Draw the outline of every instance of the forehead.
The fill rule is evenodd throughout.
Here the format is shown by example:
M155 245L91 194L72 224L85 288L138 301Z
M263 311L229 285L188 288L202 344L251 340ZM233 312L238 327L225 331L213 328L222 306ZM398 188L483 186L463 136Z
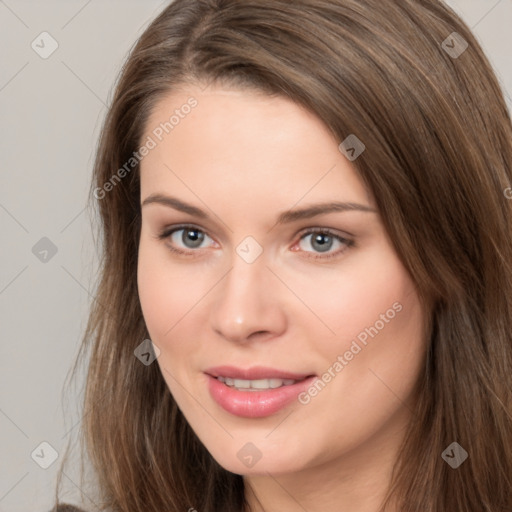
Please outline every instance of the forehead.
M148 120L143 140L153 139L154 147L141 162L141 194L147 194L189 188L186 194L190 197L190 191L207 195L224 192L231 199L251 200L259 196L286 196L285 202L288 207L291 200L299 201L304 195L322 197L327 193L335 200L356 200L370 202L370 198L354 168L338 149L339 142L319 118L299 105L282 96L271 96L254 91L210 87L202 90L198 87L190 86L171 93L157 103Z

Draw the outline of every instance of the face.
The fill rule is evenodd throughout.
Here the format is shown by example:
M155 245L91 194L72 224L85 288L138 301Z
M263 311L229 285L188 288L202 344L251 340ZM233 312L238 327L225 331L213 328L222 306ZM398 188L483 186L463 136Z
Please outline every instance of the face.
M401 435L410 413L413 390L424 361L423 313L414 285L388 239L375 204L350 161L338 150L338 142L318 118L285 98L238 90L189 86L168 96L156 106L146 127L145 140L155 142L141 163L142 225L138 266L138 284L142 309L149 334L160 352L156 362L179 408L208 451L226 469L237 474L290 473L332 464L369 450L382 450Z

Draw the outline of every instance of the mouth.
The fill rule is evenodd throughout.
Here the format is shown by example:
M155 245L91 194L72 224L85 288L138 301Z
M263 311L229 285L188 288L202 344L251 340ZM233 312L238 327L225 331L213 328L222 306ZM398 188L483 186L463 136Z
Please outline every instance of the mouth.
M296 401L299 394L315 381L316 375L305 373L301 374L264 367L256 367L245 369L225 366L221 367L211 368L204 372L208 378L208 388L212 399L226 411L236 416L248 418L258 418L268 416L277 412Z

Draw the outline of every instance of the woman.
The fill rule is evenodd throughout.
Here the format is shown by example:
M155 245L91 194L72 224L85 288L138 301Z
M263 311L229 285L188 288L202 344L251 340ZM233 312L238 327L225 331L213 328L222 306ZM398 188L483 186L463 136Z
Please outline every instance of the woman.
M436 0L382 2L378 0L176 0L143 33L125 65L104 125L96 161L92 191L101 217L103 248L102 273L81 352L90 356L83 419L83 435L97 480L97 492L86 507L114 511L254 511L337 510L373 512L512 511L512 390L511 386L512 206L511 200L512 129L504 98L491 67L470 30L448 7Z

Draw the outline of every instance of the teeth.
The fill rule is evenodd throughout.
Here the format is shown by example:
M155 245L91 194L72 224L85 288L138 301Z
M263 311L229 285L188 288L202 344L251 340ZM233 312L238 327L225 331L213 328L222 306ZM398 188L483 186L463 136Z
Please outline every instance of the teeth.
M296 380L288 379L279 379L275 378L269 379L252 380L236 379L220 376L216 378L220 381L224 383L228 386L233 387L241 391L255 391L279 388L279 387L291 385L297 382Z

